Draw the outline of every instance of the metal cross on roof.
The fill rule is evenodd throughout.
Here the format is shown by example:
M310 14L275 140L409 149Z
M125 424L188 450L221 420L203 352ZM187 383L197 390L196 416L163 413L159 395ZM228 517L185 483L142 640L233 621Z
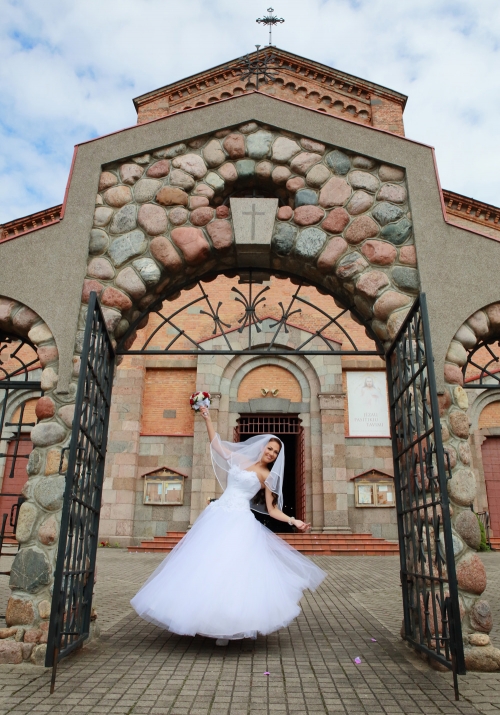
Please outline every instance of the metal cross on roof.
M279 18L275 15L273 15L274 9L271 7L266 10L270 14L268 15L257 19L256 22L264 25L269 26L269 46L273 45L272 44L272 27L278 24L281 24L285 22L284 18Z
M236 68L240 75L242 81L255 77L255 81L256 89L259 90L259 82L273 83L277 75L276 70L272 69L272 65L276 65L277 60L273 52L269 53L269 51L259 54L260 45L256 45L257 50L255 59L251 59L247 54L243 60L243 66Z

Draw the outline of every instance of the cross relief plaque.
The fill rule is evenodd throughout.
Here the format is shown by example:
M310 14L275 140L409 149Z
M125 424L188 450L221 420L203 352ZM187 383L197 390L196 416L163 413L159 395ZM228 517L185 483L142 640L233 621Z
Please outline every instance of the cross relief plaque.
M236 247L239 252L250 258L251 254L259 255L270 254L270 248L278 205L278 199L268 198L231 198L230 202Z

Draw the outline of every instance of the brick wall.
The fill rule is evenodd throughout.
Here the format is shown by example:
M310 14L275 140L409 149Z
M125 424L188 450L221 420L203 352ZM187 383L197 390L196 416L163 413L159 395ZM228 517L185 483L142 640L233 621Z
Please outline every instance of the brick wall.
M189 404L189 397L196 387L196 369L146 369L143 403L143 412L141 428L141 435L160 435L173 434L184 435L193 434L194 424L194 414Z
M302 402L302 395L300 385L295 377L287 370L278 366L272 365L268 365L256 368L246 375L241 382L238 391L237 402L246 402L250 399L263 397L261 390L263 388L270 390L280 389L277 397L282 398L289 399L293 402Z
M494 427L500 427L500 400L489 404L483 409L480 415L479 420L479 429Z
M25 403L25 407L23 417L23 423L37 423L37 418L35 412L36 405L38 401L38 397L34 399L29 400ZM9 421L16 423L19 418L21 407L18 407L15 411L11 420Z

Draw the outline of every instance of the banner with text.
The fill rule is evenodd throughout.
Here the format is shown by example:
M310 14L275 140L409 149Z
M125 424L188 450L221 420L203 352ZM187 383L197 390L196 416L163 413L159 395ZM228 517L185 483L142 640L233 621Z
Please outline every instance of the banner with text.
M390 429L386 373L381 371L366 372L362 371L347 372L347 385L349 428L349 437L390 437Z

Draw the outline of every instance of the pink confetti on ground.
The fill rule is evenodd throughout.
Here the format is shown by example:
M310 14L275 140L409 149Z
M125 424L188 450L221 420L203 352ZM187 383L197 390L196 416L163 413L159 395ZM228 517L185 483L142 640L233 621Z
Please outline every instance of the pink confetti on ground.
M354 659L354 663L359 664L361 664L361 658L357 657Z
M267 672L267 671L262 674L268 676L270 675L270 672Z
M371 638L372 643L373 642L377 642L377 640L373 638Z

